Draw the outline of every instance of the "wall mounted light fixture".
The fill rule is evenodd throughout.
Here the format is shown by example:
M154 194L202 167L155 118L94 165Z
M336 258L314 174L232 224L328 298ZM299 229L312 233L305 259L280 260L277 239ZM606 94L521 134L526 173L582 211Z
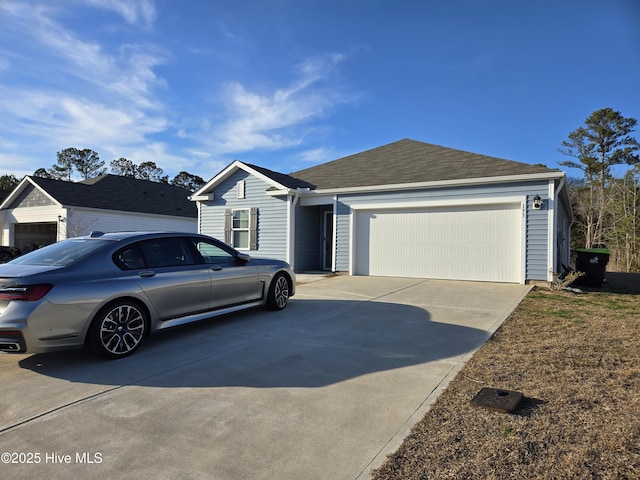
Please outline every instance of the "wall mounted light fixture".
M61 224L62 223L65 221L64 217L61 216L63 215L58 215L58 220Z
M542 206L542 200L540 196L538 195L536 195L533 199L533 209L536 210L540 210Z

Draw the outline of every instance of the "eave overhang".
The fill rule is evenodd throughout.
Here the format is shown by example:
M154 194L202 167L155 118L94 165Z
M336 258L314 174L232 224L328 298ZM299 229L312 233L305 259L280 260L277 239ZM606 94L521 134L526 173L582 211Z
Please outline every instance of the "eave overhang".
M530 182L540 180L559 180L565 178L565 173L560 171L555 172L550 172L531 174L502 176L446 180L438 181L409 183L366 186L318 189L313 190L307 189L291 189L287 188L277 189L268 189L267 194L271 196L279 196L290 195L297 192L304 196L319 196L386 192L408 190L433 189L442 188L507 183Z

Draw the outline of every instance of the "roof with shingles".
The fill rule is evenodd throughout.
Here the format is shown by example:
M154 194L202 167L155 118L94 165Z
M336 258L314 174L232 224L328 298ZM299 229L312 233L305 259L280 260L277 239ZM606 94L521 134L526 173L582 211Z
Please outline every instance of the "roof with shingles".
M164 183L154 182L109 174L80 182L72 182L36 177L29 178L62 205L120 211L197 218L197 207L188 198L191 192L183 188Z
M547 173L558 172L546 167L528 164L449 148L408 139L404 139L396 142L292 173L290 177L312 184L317 189L331 189L430 182Z
M303 180L297 178L292 174L289 175L273 171L253 164L246 163L244 164L248 166L258 172L268 177L283 186L289 188L313 188L315 186Z

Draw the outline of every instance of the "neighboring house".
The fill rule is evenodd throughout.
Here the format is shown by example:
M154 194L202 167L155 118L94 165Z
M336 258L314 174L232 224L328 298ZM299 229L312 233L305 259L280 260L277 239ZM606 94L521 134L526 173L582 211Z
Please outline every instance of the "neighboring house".
M94 229L108 232L134 230L162 230L197 232L197 209L189 199L190 192L182 188L166 184L113 175L103 175L83 182L73 182L26 176L0 205L0 244L16 246L22 250L27 251L67 238L87 234Z
M521 283L532 281L549 281L570 262L570 227L573 219L563 172L546 168L404 139L397 142L286 175L239 161L233 162L191 197L198 205L199 232L220 238L236 248L257 256L269 256L287 260L298 271L319 270L347 272L352 275L371 275Z

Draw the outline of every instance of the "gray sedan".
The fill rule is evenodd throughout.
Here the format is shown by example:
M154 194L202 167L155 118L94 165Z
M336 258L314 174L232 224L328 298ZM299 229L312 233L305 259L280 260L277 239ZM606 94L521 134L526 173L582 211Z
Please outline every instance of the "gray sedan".
M134 352L149 333L260 305L272 310L282 310L295 290L295 275L288 263L278 260L252 258L213 238L202 235L182 233L135 232L113 233L92 232L89 236L73 238L39 249L0 266L0 351L36 353L84 346L107 358L122 358Z

